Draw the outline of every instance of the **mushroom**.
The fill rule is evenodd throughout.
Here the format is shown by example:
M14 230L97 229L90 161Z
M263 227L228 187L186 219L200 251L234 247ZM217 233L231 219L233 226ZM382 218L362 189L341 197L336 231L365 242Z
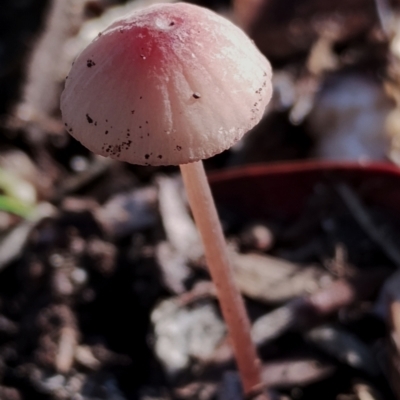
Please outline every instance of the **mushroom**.
M244 390L247 395L261 386L259 363L250 334L250 325L241 296L235 284L224 237L201 160L228 149L259 121L271 96L271 69L269 63L243 31L224 18L205 8L183 3L155 5L136 12L114 23L99 35L77 58L67 79L61 99L61 112L67 131L94 153L135 164L148 165L180 165L193 215L203 240L207 262L216 287L223 315L228 327Z

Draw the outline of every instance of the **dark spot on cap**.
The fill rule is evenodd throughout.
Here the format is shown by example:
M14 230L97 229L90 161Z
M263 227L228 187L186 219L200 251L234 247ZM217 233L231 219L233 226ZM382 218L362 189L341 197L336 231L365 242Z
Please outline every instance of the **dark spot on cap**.
M91 68L92 67L96 65L94 61L90 59L88 59L87 62L87 67Z
M194 92L192 96L194 97L192 98L198 99L202 96L197 92L196 92L195 93Z
M140 96L139 99L142 99L144 97Z
M169 25L170 26L174 26L175 24L175 22L171 21Z
M145 154L145 159L149 159L150 155L149 154Z
M105 132L106 136L109 132L107 129Z
M146 119L145 123L148 124L148 121Z
M161 159L164 157L162 155L158 155L158 158Z
M97 126L97 121L93 124L96 126Z
M177 144L176 149L179 151L183 150L182 149L182 147L178 145Z
M70 127L69 132L73 132L73 129L71 128Z
M89 124L93 123L93 119L88 115L90 114L86 114L86 118Z
M63 124L67 127L69 125L66 123Z
M105 122L108 122L108 119L106 119Z
M135 110L133 110L132 109L131 114L134 114L135 112Z
M142 127L143 126L139 126L140 130Z

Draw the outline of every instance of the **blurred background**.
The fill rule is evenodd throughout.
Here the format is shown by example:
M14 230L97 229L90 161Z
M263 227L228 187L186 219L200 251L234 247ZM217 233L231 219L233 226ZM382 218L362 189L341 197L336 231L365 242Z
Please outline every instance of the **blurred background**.
M2 0L0 14L0 400L42 399L241 400L240 385L212 284L208 275L199 238L190 215L177 169L134 166L95 156L68 135L60 118L59 99L65 78L76 55L112 22L129 13L157 2L152 0ZM400 83L400 1L391 0L198 0L197 4L211 9L241 26L273 65L273 97L260 124L229 150L206 161L233 260L236 276L253 324L253 335L263 359L263 377L275 399L400 400L400 245Z

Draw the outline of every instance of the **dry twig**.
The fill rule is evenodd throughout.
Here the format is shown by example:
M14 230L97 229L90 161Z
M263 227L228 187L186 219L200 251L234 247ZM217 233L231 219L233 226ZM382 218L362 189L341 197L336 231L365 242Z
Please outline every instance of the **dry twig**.
M391 261L398 267L400 267L400 252L396 246L392 242L379 228L373 221L368 212L355 192L347 184L341 183L335 187L343 200L360 226L372 241L377 244Z

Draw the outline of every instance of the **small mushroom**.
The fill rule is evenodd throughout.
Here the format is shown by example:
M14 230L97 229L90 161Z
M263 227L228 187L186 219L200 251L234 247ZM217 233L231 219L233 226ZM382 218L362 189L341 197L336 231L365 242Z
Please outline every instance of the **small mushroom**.
M218 291L221 308L230 333L245 393L249 394L262 384L255 348L251 341L249 323L241 296L234 283L223 234L201 160L228 149L261 119L272 92L270 64L243 31L224 18L205 8L183 3L155 5L136 12L114 23L92 42L77 58L71 70L61 98L62 119L72 128L71 134L85 146L95 153L131 163L145 165L180 165L194 217L202 237L209 269ZM93 67L88 68L88 59Z

